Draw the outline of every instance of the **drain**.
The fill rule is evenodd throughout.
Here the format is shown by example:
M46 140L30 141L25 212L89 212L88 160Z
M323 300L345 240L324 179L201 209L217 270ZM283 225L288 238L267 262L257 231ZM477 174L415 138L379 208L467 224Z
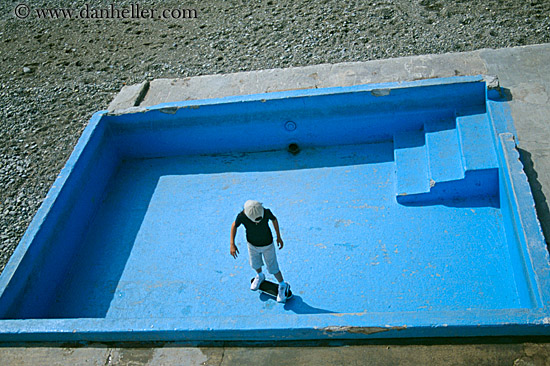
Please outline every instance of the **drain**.
M290 143L288 146L287 150L292 154L295 155L299 153L300 152L300 148L297 143Z

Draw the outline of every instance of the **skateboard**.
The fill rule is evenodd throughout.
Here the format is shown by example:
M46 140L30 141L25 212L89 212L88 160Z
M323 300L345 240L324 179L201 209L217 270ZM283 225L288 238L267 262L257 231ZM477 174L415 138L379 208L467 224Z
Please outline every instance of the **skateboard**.
M264 280L260 285L259 289L258 290L265 294L274 297L276 300L278 293L278 285L270 281L266 280ZM288 296L286 300L290 299L293 295L291 290L288 287L288 292L289 292ZM252 278L251 283L255 280Z

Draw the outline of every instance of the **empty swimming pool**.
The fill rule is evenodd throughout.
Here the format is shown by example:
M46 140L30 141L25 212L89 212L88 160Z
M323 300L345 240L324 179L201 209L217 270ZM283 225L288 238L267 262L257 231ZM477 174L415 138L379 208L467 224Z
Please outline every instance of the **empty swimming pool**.
M118 113L96 113L0 278L0 340L51 341L260 340L545 334L549 320L548 254L516 147L512 120L497 91L488 91L482 77L461 77L410 82L283 92L166 104ZM229 255L229 227L247 199L260 200L277 215L286 247L278 253L280 265L296 296L284 305L248 289L253 272L248 265L243 231L236 236L241 256L235 260Z

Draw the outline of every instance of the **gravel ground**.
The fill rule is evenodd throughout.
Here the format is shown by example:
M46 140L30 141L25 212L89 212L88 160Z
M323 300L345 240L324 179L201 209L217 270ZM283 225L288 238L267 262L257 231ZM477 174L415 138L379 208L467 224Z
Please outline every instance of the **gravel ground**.
M180 77L350 61L361 61L413 55L466 51L484 48L498 48L550 42L550 0L382 0L362 1L308 0L202 1L89 1L88 8L85 1L29 1L30 13L26 20L15 17L25 15L26 7L17 7L20 1L3 0L0 7L0 272L4 267L46 194L67 159L93 112L104 109L123 86L162 77ZM170 19L37 19L35 8L74 8L78 14L91 16L100 8L108 9L112 2L119 11L136 3L142 8L181 10L173 14L194 15L181 9L196 9L196 18Z

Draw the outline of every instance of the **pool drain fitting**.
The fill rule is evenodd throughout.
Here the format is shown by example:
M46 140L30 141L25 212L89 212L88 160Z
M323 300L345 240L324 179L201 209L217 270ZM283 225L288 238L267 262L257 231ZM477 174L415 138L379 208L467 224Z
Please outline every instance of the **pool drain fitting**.
M294 155L298 154L300 152L300 148L297 143L290 143L287 148L288 152L289 152Z

